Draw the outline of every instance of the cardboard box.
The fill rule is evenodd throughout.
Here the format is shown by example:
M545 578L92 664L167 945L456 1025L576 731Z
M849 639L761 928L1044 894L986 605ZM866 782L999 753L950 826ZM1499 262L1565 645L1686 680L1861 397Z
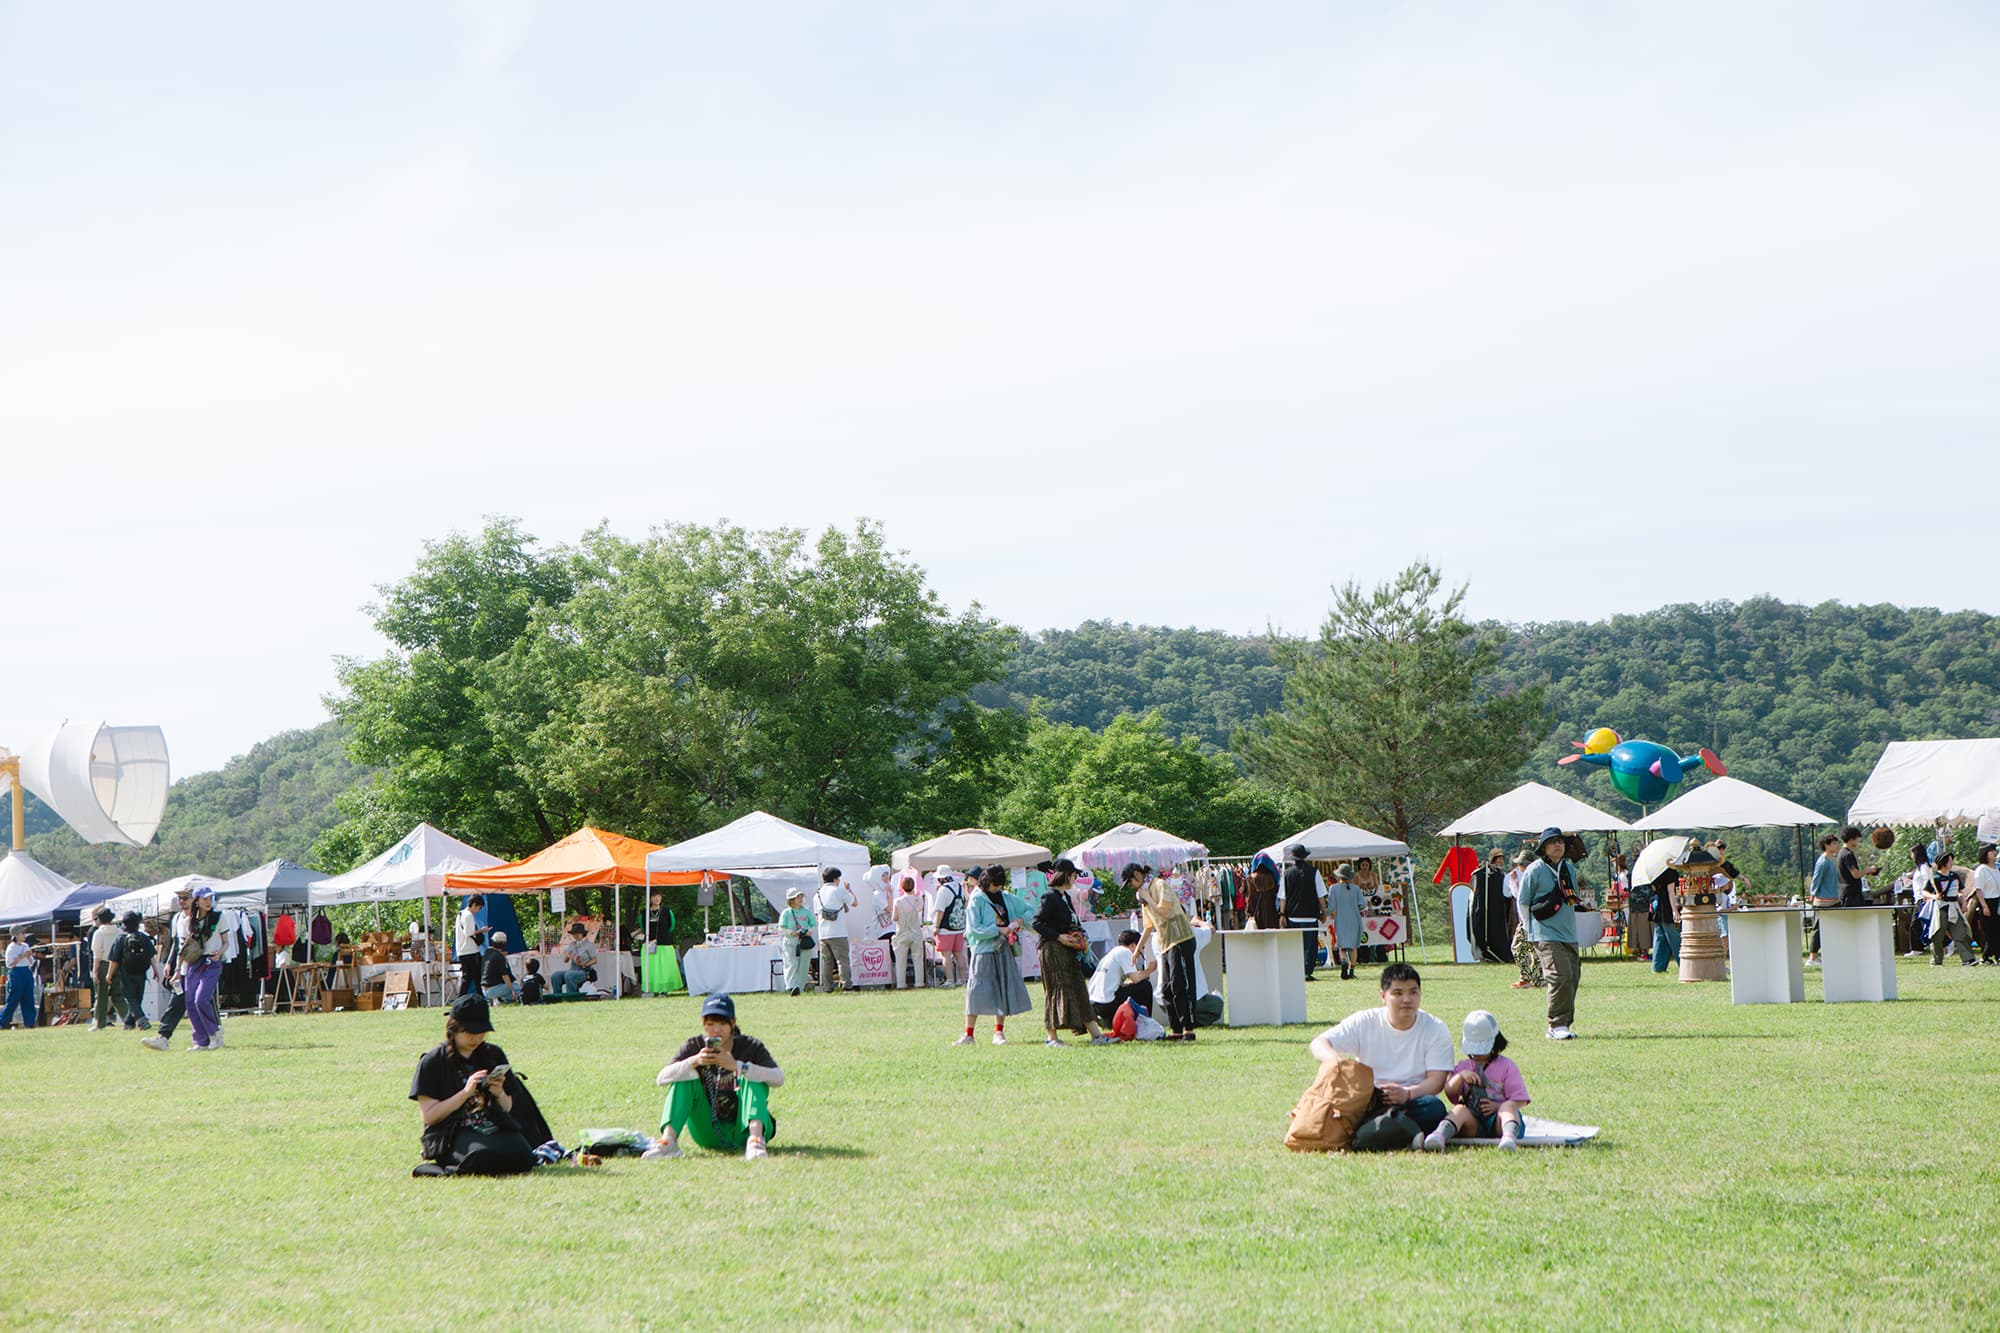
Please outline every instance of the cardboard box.
M361 1011L379 1011L383 1005L383 995L381 991L372 989L362 993L356 997L356 1008Z
M328 989L321 992L321 1011L329 1013L339 1010L354 1011L357 1007L356 993L350 989Z

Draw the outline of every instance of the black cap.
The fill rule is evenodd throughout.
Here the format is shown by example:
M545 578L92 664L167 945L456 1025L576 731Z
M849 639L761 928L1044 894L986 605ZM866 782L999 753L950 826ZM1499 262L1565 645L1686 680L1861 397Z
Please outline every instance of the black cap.
M1309 856L1309 849L1302 843L1293 845L1287 849L1288 855L1296 861L1306 861Z
M483 996L476 994L468 994L457 999L450 1008L449 1016L462 1031L477 1033L489 1033L493 1031L489 1004Z
M711 1017L720 1018L734 1023L736 1019L735 1007L731 995L720 993L710 994L703 1004L700 1016L705 1019Z
M979 865L973 865L968 868L965 873L968 878L976 881L983 875L984 867Z

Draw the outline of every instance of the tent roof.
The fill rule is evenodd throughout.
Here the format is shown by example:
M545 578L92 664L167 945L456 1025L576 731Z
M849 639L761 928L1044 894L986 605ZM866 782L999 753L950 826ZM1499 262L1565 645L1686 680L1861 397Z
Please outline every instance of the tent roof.
M426 823L419 823L404 838L366 863L340 875L320 879L310 887L309 900L312 907L364 901L397 901L443 895L447 873L479 870L501 865L501 859L448 835Z
M656 881L669 872L736 872L767 869L840 867L844 870L867 868L871 855L865 846L819 833L758 810L698 837L650 853L645 860Z
M1637 830L1670 830L1808 826L1834 823L1833 819L1748 782L1724 775L1703 783L1630 826Z
M12 851L0 863L0 923L10 924L48 920L79 886L56 872L44 866L24 851Z
M1363 856L1408 856L1412 851L1407 844L1334 820L1325 820L1262 850L1282 865L1286 859L1286 848L1302 843L1307 847L1310 860L1342 859Z
M925 871L947 866L958 868L972 866L1030 867L1052 858L1048 848L995 833L982 827L956 830L893 852L890 860L893 868Z
M1530 781L1481 805L1440 830L1440 837L1495 834L1535 834L1549 827L1559 827L1568 832L1624 830L1632 826L1610 814L1544 784Z
M1974 823L1983 816L2000 811L2000 738L1889 743L1847 814L1853 824L1928 825L1940 817L1954 823Z
M1136 863L1171 865L1209 856L1206 845L1151 827L1132 822L1126 822L1080 843L1062 854L1082 868L1109 870Z
M294 907L306 905L309 886L324 876L322 872L279 858L213 886L217 907Z
M646 856L659 850L656 845L585 826L525 860L478 870L445 873L444 884L450 890L468 892L530 893L556 888L638 885L646 882ZM653 875L654 883L695 882L697 876L678 881Z
M152 917L167 915L175 909L175 895L182 890L204 885L219 889L222 881L200 874L186 874L106 899L104 905L121 914L128 910L138 910L143 916Z

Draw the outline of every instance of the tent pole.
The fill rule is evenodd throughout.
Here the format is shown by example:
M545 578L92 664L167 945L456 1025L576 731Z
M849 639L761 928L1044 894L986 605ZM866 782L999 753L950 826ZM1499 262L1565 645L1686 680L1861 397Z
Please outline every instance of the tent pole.
M622 998L622 965L619 961L618 953L622 939L622 894L618 886L614 884L611 889L614 900L614 928L612 969L614 973L614 1000Z

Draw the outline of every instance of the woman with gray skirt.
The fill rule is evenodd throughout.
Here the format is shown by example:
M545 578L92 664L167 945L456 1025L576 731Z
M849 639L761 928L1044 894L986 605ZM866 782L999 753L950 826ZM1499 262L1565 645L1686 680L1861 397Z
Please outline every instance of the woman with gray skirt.
M1334 882L1328 889L1328 907L1331 913L1333 944L1340 957L1342 979L1352 979L1355 975L1355 962L1364 932L1361 891L1353 881L1352 872L1347 864L1335 867Z
M966 938L971 951L971 970L966 992L966 1029L953 1045L971 1044L976 1016L991 1015L994 1019L994 1045L1005 1045L1004 1017L1031 1010L1032 1002L1015 958L1019 935L1029 915L1026 903L1008 889L1009 875L1005 867L987 867L980 880L980 890L969 897Z

